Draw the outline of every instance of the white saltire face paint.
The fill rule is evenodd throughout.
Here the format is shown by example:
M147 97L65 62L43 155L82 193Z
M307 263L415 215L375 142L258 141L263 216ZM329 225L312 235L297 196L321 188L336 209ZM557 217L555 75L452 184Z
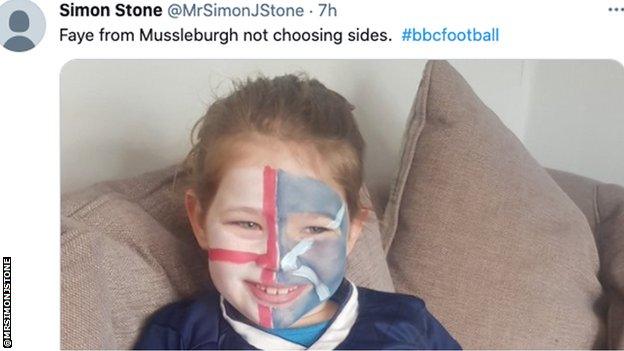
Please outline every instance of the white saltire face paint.
M228 172L229 179L223 179L214 200L208 217L210 270L214 284L228 302L249 319L267 328L283 328L291 325L325 301L337 290L345 274L349 220L345 202L338 193L327 184L317 179L293 175L267 166L263 168L249 168Z
M308 239L305 239L301 241L282 258L281 263L281 268L286 272L290 272L292 275L302 277L307 279L313 284L319 300L324 301L330 297L330 293L328 287L322 282L318 278L314 271L307 266L301 266L298 260L298 256L303 254L311 248L314 242Z

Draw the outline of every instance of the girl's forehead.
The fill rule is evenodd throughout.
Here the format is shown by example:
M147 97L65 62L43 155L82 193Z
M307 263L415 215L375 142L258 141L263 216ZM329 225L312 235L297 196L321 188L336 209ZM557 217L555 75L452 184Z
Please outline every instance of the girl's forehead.
M268 165L262 166L247 166L231 167L224 175L220 182L219 191L226 191L231 195L237 195L237 198L261 201L267 188L267 182L275 181L276 196L281 197L283 202L288 198L289 207L295 208L308 206L312 203L329 202L340 204L344 201L343 197L339 189L334 185L328 183L316 176L311 176L301 172L297 173L290 172L283 169L276 169ZM273 170L276 178L272 180L267 179L267 169ZM296 198L290 197L300 197L301 200L308 200L299 204Z
M336 213L344 206L343 201L339 194L332 189L329 185L319 180L312 178L293 175L281 170L276 171L277 188L276 195L279 208L284 211L292 213L299 213L312 212L321 214L333 218ZM305 201L300 200L305 199Z
M230 153L228 162L226 162L225 171L247 168L254 168L261 171L266 166L281 170L293 175L312 178L325 182L340 193L342 192L341 187L333 180L334 173L327 163L324 155L321 154L316 147L309 143L293 141L284 141L274 137L251 134L248 138L238 140L233 145L233 152Z

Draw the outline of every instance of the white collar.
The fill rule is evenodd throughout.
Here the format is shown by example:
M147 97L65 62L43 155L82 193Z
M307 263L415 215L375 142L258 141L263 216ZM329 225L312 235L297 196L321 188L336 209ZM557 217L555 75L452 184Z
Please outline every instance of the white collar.
M351 294L339 313L334 319L332 323L319 338L315 343L311 345L308 349L333 349L345 340L356 320L358 313L358 296L357 287L349 281L351 288ZM244 323L235 320L228 316L225 309L223 296L220 297L220 305L223 316L233 329L251 345L260 349L269 350L275 349L284 350L302 350L306 349L304 346L291 342Z

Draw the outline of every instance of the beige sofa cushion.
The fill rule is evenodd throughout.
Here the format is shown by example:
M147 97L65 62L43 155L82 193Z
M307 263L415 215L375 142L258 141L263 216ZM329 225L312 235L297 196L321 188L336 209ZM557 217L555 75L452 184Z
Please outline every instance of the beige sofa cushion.
M423 298L430 309L465 348L588 348L605 346L603 292L598 279L598 253L587 219L493 112L483 104L457 71L444 61L432 61L427 64L408 123L398 178L384 217L384 243L392 276L398 291L417 295Z
M608 348L624 349L624 188L613 184L600 184L596 190L596 200L597 206L596 210L599 220L599 249L601 260L601 279L608 293L609 301L607 321L608 321Z
M550 174L584 213L594 233L598 246L601 264L600 279L608 297L607 316L607 348L614 349L624 349L624 188L614 184L607 184L573 174L555 170L549 170Z
M181 201L172 195L175 167L120 181L102 183L82 191L63 196L61 223L61 347L65 349L126 349L132 347L146 318L158 308L170 302L193 294L204 287L210 288L204 255L198 247L188 225ZM359 285L387 291L394 290L383 254L376 216L371 210L364 231L349 258L348 277Z

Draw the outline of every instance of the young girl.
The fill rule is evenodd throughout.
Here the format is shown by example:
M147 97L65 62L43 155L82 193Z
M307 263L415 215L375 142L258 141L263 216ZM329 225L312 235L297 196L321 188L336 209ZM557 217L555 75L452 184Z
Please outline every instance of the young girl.
M167 306L156 314L147 325L135 348L145 349L459 349L459 345L426 309L422 300L406 295L387 293L356 287L344 278L347 258L362 229L360 195L364 143L352 114L353 107L341 96L316 80L287 75L272 79L262 78L245 82L227 97L215 102L196 126L197 140L186 161L192 181L185 197L187 213L198 243L207 254L212 282L218 291Z

